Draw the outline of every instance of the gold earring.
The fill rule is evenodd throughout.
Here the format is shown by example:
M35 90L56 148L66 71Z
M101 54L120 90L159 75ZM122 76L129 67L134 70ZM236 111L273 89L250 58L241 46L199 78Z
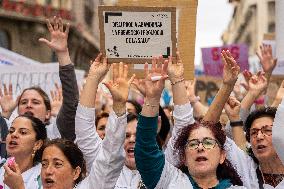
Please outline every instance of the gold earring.
M36 151L37 150L33 150L32 157L33 160L36 152Z

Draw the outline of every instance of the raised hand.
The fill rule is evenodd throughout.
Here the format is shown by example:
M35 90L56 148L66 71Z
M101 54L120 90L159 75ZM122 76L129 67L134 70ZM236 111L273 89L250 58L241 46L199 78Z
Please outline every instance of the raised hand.
M0 85L0 103L2 111L2 115L6 118L9 119L12 113L16 107L17 105L17 101L13 99L13 93L12 84L9 84L9 86L8 90L6 84L3 85L4 90L3 93Z
M121 62L118 64L114 63L113 66L113 71L112 80L109 81L104 83L105 85L109 90L112 96L114 105L112 106L115 106L115 103L120 103L125 105L126 102L128 98L129 90L130 86L133 81L135 77L135 75L132 75L132 76L129 80L127 79L128 75L128 66L126 65Z
M232 121L239 121L240 119L240 114L239 116L240 112L241 104L235 97L231 96L230 96L224 107L225 109L225 111L228 116L231 122Z
M88 75L88 78L94 78L98 80L98 84L99 83L102 81L109 70L110 64L108 64L107 59L101 52L96 58L94 61L91 61L91 64Z
M223 83L229 85L234 85L238 77L239 71L240 73L240 68L237 63L234 59L230 52L230 51L226 50L228 51L222 51L221 56L222 54L222 59L224 64L223 73Z
M260 94L266 90L268 83L264 72L261 71L256 74L258 75L253 75L249 81L249 92L253 94L258 97Z
M185 82L185 83L187 94L188 97L190 102L194 102L196 99L195 91L196 79L192 80L189 80Z
M275 107L279 107L278 106L281 102L284 96L284 80L283 80L278 90L274 100L271 106Z
M151 99L155 99L155 101L159 102L161 95L162 92L164 88L165 82L168 76L167 75L167 70L169 62L169 60L165 60L163 64L162 65L163 59L161 55L158 60L156 57L152 58L152 66L150 71L148 68L148 63L145 63L144 67L145 83L145 94L146 98ZM161 76L161 79L157 81L152 81L151 77L153 77L154 76Z
M180 53L178 52L176 53L177 57L177 63L175 64L172 63L172 57L169 57L169 61L168 66L167 73L172 84L178 82L176 81L184 80L184 69L181 58L180 57Z
M55 51L58 52L64 52L68 51L67 42L69 30L69 28L70 26L68 22L64 31L64 27L62 19L55 16L54 17L51 21L51 19L47 19L47 26L49 31L51 35L51 39L50 41L44 38L40 38L39 41L44 43L49 47Z
M51 115L55 117L57 116L58 112L59 112L63 102L62 88L57 85L59 84L55 83L55 90L51 90L50 92L51 96Z
M257 52L256 53L260 61L261 67L262 65L263 70L265 73L269 73L271 74L277 63L277 59L274 59L272 53L272 49L271 45L266 45L264 44L260 46L260 52L261 53Z
M145 98L146 93L145 92L145 80L143 79L134 79L132 83L132 86L136 87L134 88L137 89Z

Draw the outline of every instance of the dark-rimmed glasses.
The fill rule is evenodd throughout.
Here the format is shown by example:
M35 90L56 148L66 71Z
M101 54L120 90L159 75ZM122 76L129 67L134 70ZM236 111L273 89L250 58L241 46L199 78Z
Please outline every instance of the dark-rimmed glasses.
M250 129L250 136L254 138L255 138L259 135L258 134L260 130L262 134L266 136L271 136L272 134L272 125L265 125L263 126L259 129L254 128Z
M218 141L214 139L209 137L206 137L201 140L197 139L188 140L186 144L186 148L192 150L197 149L199 147L200 143L201 143L204 149L212 149L217 145L215 144L219 145L219 142Z

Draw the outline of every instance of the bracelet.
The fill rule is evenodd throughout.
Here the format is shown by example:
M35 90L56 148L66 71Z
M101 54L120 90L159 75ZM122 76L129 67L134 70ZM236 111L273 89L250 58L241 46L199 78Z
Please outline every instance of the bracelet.
M238 120L240 121L230 121L230 126L232 127L243 126L244 124L242 120Z
M158 107L160 105L154 105L144 102L144 105L147 106L154 108L154 107Z
M171 82L171 85L175 85L176 84L184 81L186 79L182 78L181 79L174 82Z

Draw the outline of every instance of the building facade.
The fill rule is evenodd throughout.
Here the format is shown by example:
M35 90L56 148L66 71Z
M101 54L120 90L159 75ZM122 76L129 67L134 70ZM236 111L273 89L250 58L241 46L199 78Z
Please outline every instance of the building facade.
M255 55L255 53L258 49L263 40L264 34L273 34L275 31L275 0L228 0L234 7L234 12L231 20L227 29L223 34L222 39L224 44L239 43L244 43L248 45L249 49L249 55Z
M71 26L70 29L68 41L69 50L71 58L77 68L87 69L89 66L89 61L95 57L99 51L99 34L97 12L97 6L103 3L99 0L0 0L0 46L40 62L53 62L57 61L54 52L44 45L38 42L39 37L44 37L49 39L49 33L46 26L45 20L55 15L60 15L64 20L64 22L69 22Z

